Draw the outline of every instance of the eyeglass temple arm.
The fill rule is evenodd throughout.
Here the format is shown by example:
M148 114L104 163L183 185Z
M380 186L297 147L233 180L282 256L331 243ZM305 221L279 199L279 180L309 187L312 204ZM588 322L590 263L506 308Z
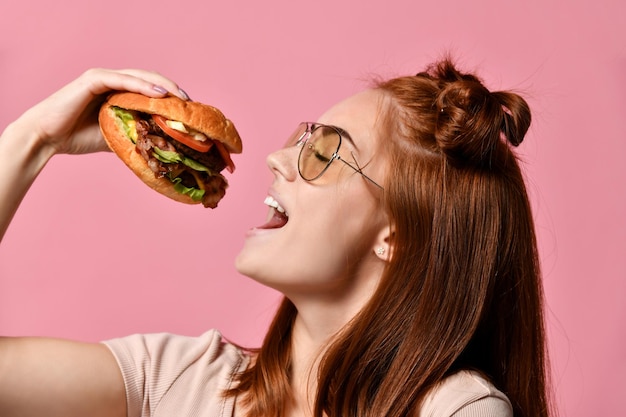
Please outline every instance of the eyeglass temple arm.
M335 155L336 159L338 159L348 166L356 172L360 174L365 178L371 182L373 184L382 190L384 190L384 188L364 173L358 163L355 157L354 156L353 152L350 152L355 163L356 167L346 161L337 154Z

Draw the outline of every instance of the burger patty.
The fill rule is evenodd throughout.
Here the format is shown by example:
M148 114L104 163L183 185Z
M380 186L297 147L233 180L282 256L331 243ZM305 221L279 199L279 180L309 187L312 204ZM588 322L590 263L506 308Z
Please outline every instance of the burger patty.
M201 153L182 144L170 137L149 117L148 119L141 119L136 122L137 139L136 144L136 151L141 154L157 178L167 177L171 178L180 178L182 185L206 190L201 203L206 207L215 208L220 200L225 194L227 183L225 178L219 172L227 166L215 146L205 153ZM202 164L211 170L210 174L203 171L197 171L181 163L163 163L153 156L153 147L166 151L172 151L180 153Z

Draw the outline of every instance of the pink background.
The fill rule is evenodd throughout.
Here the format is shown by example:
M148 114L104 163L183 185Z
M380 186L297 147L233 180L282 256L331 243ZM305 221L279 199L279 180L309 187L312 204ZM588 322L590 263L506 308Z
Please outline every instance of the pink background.
M94 341L130 333L168 331L194 335L214 326L236 342L255 346L261 339L279 296L237 274L232 265L247 229L263 222L267 209L262 203L271 178L263 157L281 144L298 121L314 118L338 100L363 88L370 74L395 75L416 72L447 49L453 51L464 68L478 70L491 89L512 88L524 91L534 111L533 125L521 149L537 221L548 306L548 324L557 404L562 416L626 415L626 325L626 136L626 9L624 1L466 1L424 2L392 0L381 2L321 0L315 2L285 1L125 1L91 2L80 0L3 2L0 18L0 128L29 107L90 67L137 67L156 70L176 80L194 99L218 105L235 122L244 139L245 153L234 158L238 167L225 200L215 211L174 203L147 189L111 154L54 158L25 199L0 248L0 333L62 336Z

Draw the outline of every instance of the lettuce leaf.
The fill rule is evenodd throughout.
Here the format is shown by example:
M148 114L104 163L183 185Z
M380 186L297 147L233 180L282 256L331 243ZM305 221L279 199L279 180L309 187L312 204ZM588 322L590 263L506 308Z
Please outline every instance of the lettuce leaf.
M174 189L178 192L189 196L195 201L201 201L205 193L205 190L201 190L196 188L191 187L187 187L181 184L182 179L177 177L172 179L170 178L174 185Z
M135 119L134 114L129 111L123 109L115 106L113 106L112 109L118 119L122 122L122 126L127 137L129 137L132 142L136 143L137 138L137 134L135 126Z
M174 151L165 151L155 147L153 149L153 156L163 163L182 163L191 168L200 171L211 172L208 168L201 164ZM175 177L176 178L167 177L173 182L174 188L177 192L190 196L195 201L201 201L205 194L205 191L197 188L184 186L181 182L181 178Z
M153 150L153 156L160 161L164 163L182 163L187 166L197 171L201 171L209 173L210 175L214 175L209 168L200 163L177 152L173 151L167 151L154 147Z

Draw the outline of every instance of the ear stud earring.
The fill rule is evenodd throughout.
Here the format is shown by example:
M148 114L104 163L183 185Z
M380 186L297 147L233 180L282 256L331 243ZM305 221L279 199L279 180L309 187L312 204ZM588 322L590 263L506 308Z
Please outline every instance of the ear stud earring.
M382 247L380 247L376 249L376 251L377 255L381 256L384 255L385 251L386 250Z

